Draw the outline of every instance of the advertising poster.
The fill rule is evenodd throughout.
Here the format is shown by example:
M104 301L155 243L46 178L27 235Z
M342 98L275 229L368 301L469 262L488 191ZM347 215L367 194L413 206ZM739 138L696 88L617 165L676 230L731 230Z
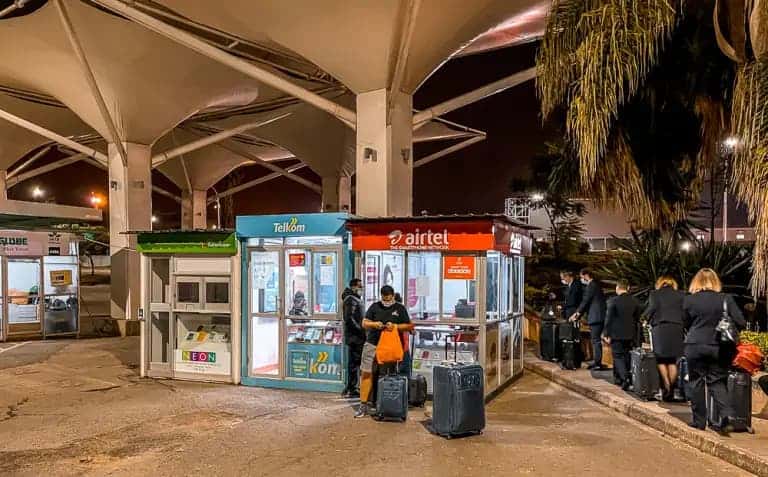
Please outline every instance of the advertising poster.
M493 390L498 386L498 368L499 332L499 328L496 326L487 328L486 333L486 355L485 364L486 386L486 392Z
M465 280L475 280L475 266L476 262L475 257L469 256L444 256L444 279Z
M231 375L231 353L227 351L185 350L175 349L175 371L187 373L200 374Z
M51 286L57 287L61 287L68 286L72 285L72 270L50 270L50 278Z
M287 356L287 373L288 377L332 381L340 381L342 377L342 347L333 345L317 344L288 343L286 352Z
M289 256L289 267L304 267L306 263L306 255L303 253L290 253Z

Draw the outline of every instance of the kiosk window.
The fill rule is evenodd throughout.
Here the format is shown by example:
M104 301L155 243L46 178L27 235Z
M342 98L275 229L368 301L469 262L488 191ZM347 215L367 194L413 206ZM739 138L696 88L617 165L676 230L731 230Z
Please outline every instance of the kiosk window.
M177 283L177 302L182 303L200 303L200 282L185 282L181 281Z
M229 304L229 282L206 282L205 286L206 290L206 303L215 304Z
M313 273L314 313L336 313L337 309L338 283L338 279L337 256L336 252L316 252L313 256Z
M486 277L486 307L487 319L492 320L497 320L500 316L499 281L499 269L502 255L498 252L488 252L487 256Z
M166 258L162 259L151 259L151 303L168 303L170 276L170 260Z
M309 288L310 253L304 250L286 250L286 305L289 316L309 316L311 309L308 303L310 297Z
M509 313L510 308L509 304L510 300L510 267L511 259L505 255L501 255L500 287L500 292L499 294L500 298L499 302L500 310L500 315L502 318L506 317Z
M510 285L512 299L511 302L511 311L514 313L522 313L522 289L523 291L522 280L523 273L522 268L522 261L520 257L515 256L510 258L512 266L511 267L511 287Z
M404 252L366 252L365 257L365 294L366 308L379 299L380 288L385 285L389 285L393 287L396 293L404 294L404 264L405 256Z
M445 318L462 318L471 319L476 317L476 258L472 256L458 256L444 255L443 260L443 294L442 313Z
M408 269L407 306L412 319L419 320L437 320L440 313L440 303L439 299L440 289L440 281L436 278L440 276L441 253L437 252L408 253Z
M251 312L260 314L277 313L279 290L278 286L279 280L279 253L276 251L253 251L250 255L251 281Z

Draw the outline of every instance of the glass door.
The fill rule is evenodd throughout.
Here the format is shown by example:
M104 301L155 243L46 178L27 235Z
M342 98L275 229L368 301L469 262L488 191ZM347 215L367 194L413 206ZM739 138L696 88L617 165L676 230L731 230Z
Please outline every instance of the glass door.
M282 376L281 361L282 347L280 318L281 312L281 256L280 249L272 250L249 250L249 311L250 331L248 357L248 371L251 376L271 377L276 378Z
M7 289L8 301L8 334L23 334L42 333L42 325L40 317L40 310L41 266L40 259L15 259L8 259L7 271L8 279Z
M61 334L76 334L79 330L78 297L78 289L79 269L77 256L47 256L43 258L44 294L44 332L45 336Z

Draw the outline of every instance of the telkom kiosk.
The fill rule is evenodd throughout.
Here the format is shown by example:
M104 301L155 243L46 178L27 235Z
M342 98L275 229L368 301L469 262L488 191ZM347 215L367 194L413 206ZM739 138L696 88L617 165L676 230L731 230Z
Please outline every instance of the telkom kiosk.
M240 366L239 267L238 243L233 231L158 231L137 233L137 247L141 255L142 304L139 313L141 321L141 376L219 382L238 383L240 378Z
M427 377L428 393L432 393L432 369L443 361L478 362L484 367L486 396L491 396L523 372L523 309L524 257L531 252L532 241L526 226L502 215L438 216L376 218L352 218L346 223L351 235L351 248L356 254L356 269L364 282L366 307L378 300L380 286L389 285L402 295L412 320L416 325L414 339L413 372Z
M345 364L342 318L341 293L345 284L351 277L350 254L345 226L348 215L337 213L274 215L237 217L236 229L243 253L242 263L243 335L242 383L248 385L281 388L340 392L343 388Z

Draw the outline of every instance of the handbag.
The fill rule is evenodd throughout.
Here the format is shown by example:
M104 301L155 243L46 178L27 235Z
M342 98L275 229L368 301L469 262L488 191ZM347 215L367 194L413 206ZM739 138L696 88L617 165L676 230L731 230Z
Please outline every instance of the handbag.
M719 336L719 340L724 343L728 343L739 344L739 332L729 314L727 300L723 299L723 314L716 328L716 330Z
M399 333L397 329L393 328L392 330L382 330L376 350L376 357L378 364L393 363L399 362L403 360L404 354L403 346L401 342Z

